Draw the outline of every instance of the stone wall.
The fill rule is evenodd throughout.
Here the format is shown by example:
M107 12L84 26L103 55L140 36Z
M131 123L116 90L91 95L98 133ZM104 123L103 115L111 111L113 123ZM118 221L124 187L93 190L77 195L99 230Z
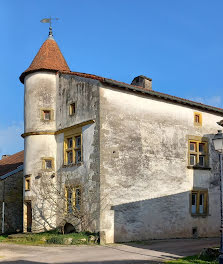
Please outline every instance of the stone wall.
M214 150L211 139L220 127L215 123L223 118L217 115L194 108L146 96L139 93L108 87L103 87L100 91L100 122L101 126L100 139L100 158L101 220L101 229L106 235L105 239L107 243L121 241L185 237L192 237L192 229L197 228L198 236L202 237L218 235L220 222L219 185L219 170L217 160L217 155ZM210 169L198 170L188 168L188 139L189 135L207 137L209 141L209 165ZM191 216L190 202L191 192L193 188L201 188L208 189L209 203L207 216ZM204 123L200 126L194 126L194 111L202 113Z
M64 185L81 186L83 194L82 195L83 200L82 209L85 216L83 228L87 226L87 229L91 231L99 231L99 195L100 197L99 188L99 110L99 82L94 80L68 75L61 75L59 81L59 89L57 95L57 129L62 129L80 124L89 121L90 123L81 127L82 135L82 142L83 160L80 165L64 166L64 133L57 134L57 178L63 179ZM74 116L69 116L69 105L75 102L76 110ZM67 218L66 220L72 224L72 219ZM75 127L69 131L75 131Z
M5 193L5 198L4 196L5 204L5 233L7 233L22 232L23 220L23 171L20 171L15 174L10 176L5 179L0 181L0 216L1 214L0 221L0 233L2 229L2 210L3 194ZM5 188L5 192L4 191Z

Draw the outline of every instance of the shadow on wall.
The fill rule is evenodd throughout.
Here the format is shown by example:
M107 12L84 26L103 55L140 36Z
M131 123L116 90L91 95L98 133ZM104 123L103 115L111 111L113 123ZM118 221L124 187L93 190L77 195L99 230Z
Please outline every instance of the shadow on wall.
M205 138L208 143L208 153L205 154L208 158L208 161L204 168L197 169L191 168L189 170L187 159L185 163L185 173L181 173L185 178L185 184L189 187L191 183L191 189L185 192L181 192L170 195L113 206L111 209L114 210L114 241L117 242L132 241L154 239L176 238L205 237L219 236L220 216L219 191L219 172L218 155L215 150L212 142L213 134L204 134L201 141ZM206 214L201 215L197 214L196 216L191 214L191 210L192 189L202 189L206 191L209 202ZM176 181L174 188L177 191L177 183ZM211 216L208 209L209 209L211 206ZM188 149L188 161L190 153ZM161 185L166 183L159 182Z
M219 225L217 220L213 221L217 224L215 226L211 225L210 216L202 216L192 217L190 204L191 202L191 191L184 192L175 194L156 198L123 204L111 207L114 211L114 238L115 242L119 242L143 240L154 239L177 238L189 238L193 237L193 229L196 225L198 237L218 236L219 230Z

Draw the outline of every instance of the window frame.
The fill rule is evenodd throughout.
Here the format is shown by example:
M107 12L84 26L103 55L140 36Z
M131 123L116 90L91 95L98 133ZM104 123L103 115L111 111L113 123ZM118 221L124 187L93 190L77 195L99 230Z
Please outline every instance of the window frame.
M45 122L49 122L53 120L54 118L54 113L53 109L47 108L42 108L40 111L40 119ZM45 119L44 115L46 115L43 113L47 111L48 113L49 111L50 117L49 119Z
M82 210L82 194L83 196L82 187L79 185L75 185L77 186L65 186L65 213L68 214L77 213L77 214L81 212ZM79 201L79 208L77 207L76 200L76 191L79 190L80 192ZM72 195L71 199L67 197L70 191ZM68 209L71 208L71 211Z
M30 191L31 189L31 176L30 175L26 175L25 178L25 191Z
M194 125L197 126L202 126L202 113L198 112L194 112ZM196 117L200 118L199 119L199 122L196 121Z
M83 147L82 132L82 128L80 128L75 130L75 133L65 133L64 136L64 164L65 166L76 165L80 165L83 161ZM71 152L72 154L72 162L68 163L68 153ZM80 157L81 159L78 163L77 160L77 152L79 151L81 152ZM80 138L81 144L79 145L76 144L76 140L79 136ZM73 140L72 141L72 145L73 146L69 147L69 139Z
M206 216L208 215L209 205L208 201L209 197L208 194L208 190L206 189L192 189L190 195L190 210L191 216ZM196 199L196 211L194 214L192 211L192 203L193 197L192 199L193 194L195 194L197 198ZM200 203L200 195L202 194L204 195L203 205L203 213L200 213L200 207L199 209Z
M188 139L188 167L191 168L198 168L205 169L209 168L209 151L208 138L201 137L195 136L189 136ZM191 164L191 156L195 156L195 164ZM200 157L205 157L203 158L204 162L204 165L199 164L200 162ZM191 144L195 144L195 151L191 150ZM203 152L200 151L200 145L203 145Z
M54 167L55 169L54 164L54 158L52 157L42 157L42 169L45 171L50 171L48 172L53 171L54 171ZM47 161L50 160L51 162L51 166L52 164L51 168L46 168L46 161Z
M76 113L76 102L73 102L69 104L69 116L74 116Z

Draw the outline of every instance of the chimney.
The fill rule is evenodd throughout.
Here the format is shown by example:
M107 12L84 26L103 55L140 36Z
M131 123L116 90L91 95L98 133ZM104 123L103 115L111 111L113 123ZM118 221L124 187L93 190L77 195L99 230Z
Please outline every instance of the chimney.
M131 84L137 86L139 86L147 90L152 90L152 79L142 75L135 77L132 82Z
M9 157L11 155L7 155L6 154L2 155L2 156L1 160L2 159Z

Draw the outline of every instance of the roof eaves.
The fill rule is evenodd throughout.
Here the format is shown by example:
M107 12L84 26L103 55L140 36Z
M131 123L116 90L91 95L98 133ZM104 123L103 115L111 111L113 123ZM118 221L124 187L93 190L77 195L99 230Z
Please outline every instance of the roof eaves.
M185 99L162 93L159 92L142 89L142 88L137 86L131 85L113 80L111 79L104 78L104 82L110 85L113 85L122 88L124 87L125 88L152 96L167 100L173 101L178 103L188 105L199 108L222 114L223 114L223 109L211 106L196 102Z
M166 100L175 102L180 104L189 105L193 107L196 107L200 109L204 109L213 112L221 114L223 114L223 109L207 105L189 100L182 98L162 93L151 90L147 90L142 88L142 87L132 85L114 80L102 77L95 75L77 72L74 72L60 71L61 75L62 74L74 75L86 78L95 79L103 83L114 86L122 88L126 88L131 90L134 91L149 95L154 97L159 98Z
M18 172L22 171L24 166L22 165L19 166L14 170L5 174L1 176L0 175L0 180L3 180L10 176L11 176Z

